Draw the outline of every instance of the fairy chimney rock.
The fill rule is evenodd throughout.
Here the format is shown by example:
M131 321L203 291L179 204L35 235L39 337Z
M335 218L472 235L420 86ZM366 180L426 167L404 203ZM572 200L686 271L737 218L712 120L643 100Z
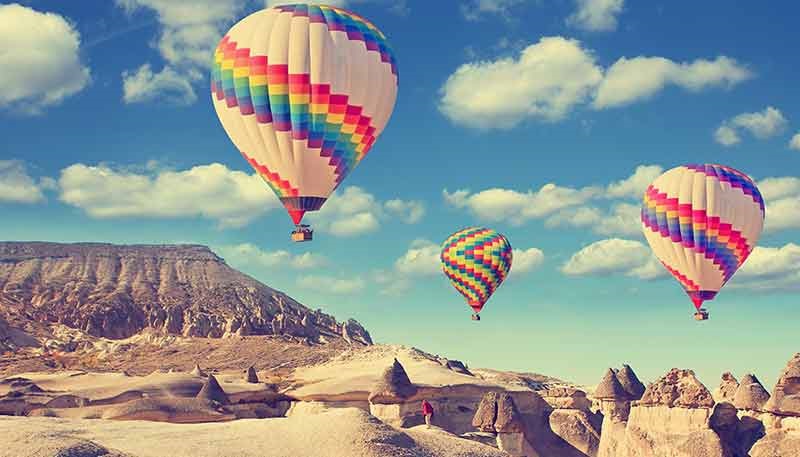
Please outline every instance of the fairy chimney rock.
M728 372L722 373L722 375L719 387L713 392L713 398L718 402L732 402L735 394L740 384L732 373Z
M665 375L648 386L642 398L637 404L650 406L661 405L672 407L697 408L712 408L715 402L707 388L698 380L692 370L674 368Z
M609 368L596 388L594 392L594 398L602 400L613 400L617 401L622 400L630 400L630 396L621 383L613 369Z
M190 373L191 375L199 377L205 377L208 375L200 368L199 364L195 364L194 368L193 369Z
M256 384L259 383L259 380L255 369L254 366L250 366L247 370L246 376L246 380L248 383L252 383Z
M229 403L229 399L217 380L213 375L208 375L207 379L196 397L199 399L212 400L224 405Z
M629 365L624 364L622 368L616 373L616 377L630 398L630 399L635 400L641 399L646 389L643 383L639 379L633 370Z
M792 359L787 364L778 380L771 397L764 409L777 415L784 416L800 416L800 353L796 353Z
M747 410L760 411L770 398L769 394L757 378L751 374L746 374L743 378L733 397L733 403L736 408L740 410Z
M368 397L369 402L386 404L399 403L413 396L417 390L416 386L411 382L405 370L395 357L391 366L386 369Z

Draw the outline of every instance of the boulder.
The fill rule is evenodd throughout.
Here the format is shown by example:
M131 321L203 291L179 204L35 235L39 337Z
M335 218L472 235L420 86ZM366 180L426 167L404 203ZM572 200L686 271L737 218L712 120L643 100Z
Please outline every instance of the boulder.
M696 377L692 370L674 368L665 375L648 386L642 398L637 404L642 405L662 405L670 407L699 408L712 408L715 402L710 392Z
M524 426L521 415L512 398L507 392L501 392L497 398L497 416L494 425L495 431L499 433L520 433L524 431Z
M381 377L373 388L368 398L370 403L380 403L389 404L401 402L411 397L417 392L417 388L410 380L402 365L395 358L392 365L385 370Z
M742 410L747 410L760 411L770 398L769 394L757 378L753 374L748 374L743 377L741 382L734 395L733 403L736 408Z
M256 384L260 382L259 381L255 368L252 366L250 366L247 371L246 376L246 380L248 383L252 383Z
M629 365L625 364L616 374L618 380L632 400L636 400L641 399L646 389L643 383L639 379L633 370Z
M495 392L489 392L484 395L479 404L472 421L472 425L482 432L495 432L494 425L497 418L497 404L498 394Z
M600 425L593 414L585 411L562 409L556 409L549 416L549 423L550 427L554 433L570 445L584 454L589 456L593 456L597 455L601 436L600 429Z

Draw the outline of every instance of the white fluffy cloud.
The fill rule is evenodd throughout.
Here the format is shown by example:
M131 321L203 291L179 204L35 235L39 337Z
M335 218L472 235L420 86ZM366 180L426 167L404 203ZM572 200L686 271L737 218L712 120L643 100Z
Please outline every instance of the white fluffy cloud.
M475 21L480 19L484 16L490 14L499 15L508 18L512 7L522 4L526 0L471 0L461 5L461 11L465 18L470 21Z
M482 129L500 128L505 129L512 128L527 118L532 118L553 121L561 119L576 105L587 101L594 87L602 80L602 69L596 65L595 58L576 41L559 37L546 37L524 49L518 59L506 58L493 61L480 61L462 65L449 77L440 91L441 97L439 109L455 123Z
M415 240L411 245L408 251L395 262L395 270L402 275L411 276L417 276L436 275L441 273L440 253L441 249L439 245L427 240Z
M595 242L585 247L576 253L562 266L561 271L565 274L571 276L609 275L621 273L642 279L653 279L664 275L663 270L654 258L649 247L642 242L616 238L612 238Z
M746 131L750 133L755 137L759 139L764 139L772 137L782 132L786 127L788 122L780 110L771 106L769 106L762 111L758 112L743 113L723 122L721 126L715 131L714 137L717 142L725 146L731 146L740 143L741 139L737 131Z
M267 188L259 176L231 170L223 165L215 163L196 167L183 171L153 170L142 173L113 168L106 165L89 166L82 164L76 164L62 170L59 182L62 201L83 210L93 218L139 217L170 218L177 217L204 217L218 222L221 227L239 227L247 224L265 212L281 206L274 194Z
M617 17L623 10L624 4L624 0L576 0L577 9L572 15L567 18L567 24L583 30L592 31L609 31L617 29Z
M682 63L659 57L621 58L606 70L599 66L591 50L584 48L579 41L556 36L546 37L522 50L518 58L506 57L493 60L480 60L461 65L440 88L439 110L454 123L483 130L494 129L509 129L528 119L547 121L559 121L576 107L591 103L595 110L621 106L650 98L670 84L694 92L713 87L731 87L752 77L751 72L733 59L721 55L713 60L700 59Z
M190 103L197 99L192 84L204 80L210 65L212 52L224 32L225 28L233 23L246 4L244 0L201 0L190 2L171 0L116 0L117 4L130 13L142 8L154 12L161 26L160 35L156 44L158 51L166 63L161 70L154 73L149 64L144 64L135 71L127 71L123 73L124 100L129 103L148 101L167 93L167 100L181 104Z
M50 180L38 183L28 174L24 163L16 160L0 160L0 203L18 203L31 204L44 201L43 187L50 187Z
M775 232L783 230L800 228L800 178L792 177L774 177L760 180L757 184L760 191L765 201L766 210L765 221L765 231L770 232Z
M756 247L745 263L732 279L730 285L732 287L740 287L763 291L796 290L800 289L800 245L789 243L780 248L768 247Z
M800 150L800 133L796 133L791 139L789 145L790 149L796 150Z
M123 71L123 100L127 103L138 103L158 99L170 102L177 105L188 105L193 103L198 99L191 82L171 68L167 67L157 74L153 72L150 64L145 64L135 71Z
M529 248L527 249L514 249L513 253L511 277L513 277L533 271L539 267L544 263L545 256L543 251L537 248Z
M316 268L327 264L328 262L326 258L322 256L308 252L296 255L284 250L270 251L265 251L250 243L242 243L244 244L222 246L216 249L229 263L235 266L251 266L271 269L277 267L283 268L288 267L300 270Z
M365 281L359 277L351 278L339 278L321 275L309 275L298 278L297 283L300 287L319 292L331 294L344 295L357 293L363 290L366 285Z
M80 60L80 35L69 21L58 14L41 12L16 4L0 5L0 41L2 45L2 59L4 70L0 72L0 107L25 114L38 114L45 107L59 104L66 98L79 92L91 82L90 71Z
M648 186L664 172L663 167L656 165L639 165L631 176L625 179L609 184L606 191L606 196L610 198L630 198L641 199Z
M307 218L319 229L340 237L351 237L373 232L379 229L382 222L395 219L407 224L417 224L425 213L424 203L417 201L406 201L397 199L381 202L373 195L358 186L350 186L332 195L319 212L308 213Z
M568 226L580 228L589 228L595 233L603 235L641 235L640 212L641 206L623 202L612 205L609 211L605 212L595 207L590 206L567 209L547 219L545 225L550 228L562 226Z
M713 87L731 87L751 78L753 74L735 60L724 56L720 56L713 60L698 59L692 62L677 62L661 57L635 57L630 59L623 57L618 60L608 69L602 82L598 87L593 104L593 108L600 109L622 106L650 98L670 84L694 92Z
M455 207L468 209L479 218L489 221L509 221L513 224L520 225L529 220L545 217L563 209L580 205L586 202L600 193L601 189L594 187L589 187L578 189L558 186L549 182L536 191L530 190L524 193L507 189L495 188L486 190L473 194L466 190L460 190L450 193L445 189L443 195L446 202Z

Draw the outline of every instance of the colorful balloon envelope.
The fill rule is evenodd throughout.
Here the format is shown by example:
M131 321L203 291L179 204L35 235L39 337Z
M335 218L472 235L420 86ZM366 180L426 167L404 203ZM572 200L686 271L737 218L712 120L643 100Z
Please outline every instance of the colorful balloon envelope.
M396 61L383 33L367 20L347 10L323 5L294 4L278 6L253 13L234 25L219 43L214 56L211 90L214 107L227 134L244 157L277 195L298 228L306 212L319 210L330 195L366 156L386 126L394 107L398 88L398 77Z
M646 190L642 207L641 218L644 234L655 255L684 288L699 312L694 316L700 321L709 317L703 306L704 301L713 299L750 255L762 232L765 214L764 200L754 182L744 173L724 165L706 164L681 166L667 171L653 182Z
M458 231L447 238L443 244L440 257L444 274L448 277L455 289L464 296L468 304L474 311L473 320L479 320L478 314L487 301L506 278L511 268L513 254L511 245L505 236L491 229L485 228L471 227Z

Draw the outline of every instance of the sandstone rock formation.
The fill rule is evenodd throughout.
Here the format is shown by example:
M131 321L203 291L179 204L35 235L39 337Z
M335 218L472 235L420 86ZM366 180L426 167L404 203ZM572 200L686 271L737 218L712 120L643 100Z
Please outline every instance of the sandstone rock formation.
M630 399L637 400L642 397L646 389L643 383L639 379L633 370L628 364L624 364L622 368L616 373L616 377L628 395Z
M770 399L765 406L766 410L779 416L800 416L800 353L796 353L793 357L787 364L777 382Z
M760 411L770 398L769 394L757 378L752 374L747 374L742 378L741 382L734 395L733 400L733 404L737 409L744 410Z
M732 402L736 391L739 387L739 383L733 374L729 372L724 372L721 377L720 385L713 391L712 396L716 402Z
M497 402L498 396L497 392L488 392L482 398L478 406L472 421L472 425L482 432L495 432L494 425L497 418Z
M199 364L195 364L195 365L190 374L197 377L207 377L207 374L200 368Z
M209 375L196 397L197 399L212 400L224 405L226 405L231 402L217 380L213 375Z
M715 403L710 392L696 377L692 370L672 368L667 374L648 386L642 398L637 404L642 405L661 405L669 407L700 408L711 408Z
M523 432L524 428L520 414L512 398L506 391L498 395L497 400L497 413L494 425L495 431L499 433L519 433Z
M600 383L595 389L594 394L594 398L602 400L630 400L630 396L621 383L613 369L609 368L602 379Z
M396 403L412 396L416 393L417 389L410 379L402 366L395 357L392 365L385 370L380 379L373 388L368 398L370 403Z
M148 329L171 335L218 338L227 335L288 335L315 340L344 338L356 344L372 344L369 334L357 321L338 322L331 316L307 308L290 298L233 269L206 247L194 245L128 246L93 243L69 244L30 242L2 242L0 246L0 309L41 325L62 324L92 336L113 339L127 338Z

